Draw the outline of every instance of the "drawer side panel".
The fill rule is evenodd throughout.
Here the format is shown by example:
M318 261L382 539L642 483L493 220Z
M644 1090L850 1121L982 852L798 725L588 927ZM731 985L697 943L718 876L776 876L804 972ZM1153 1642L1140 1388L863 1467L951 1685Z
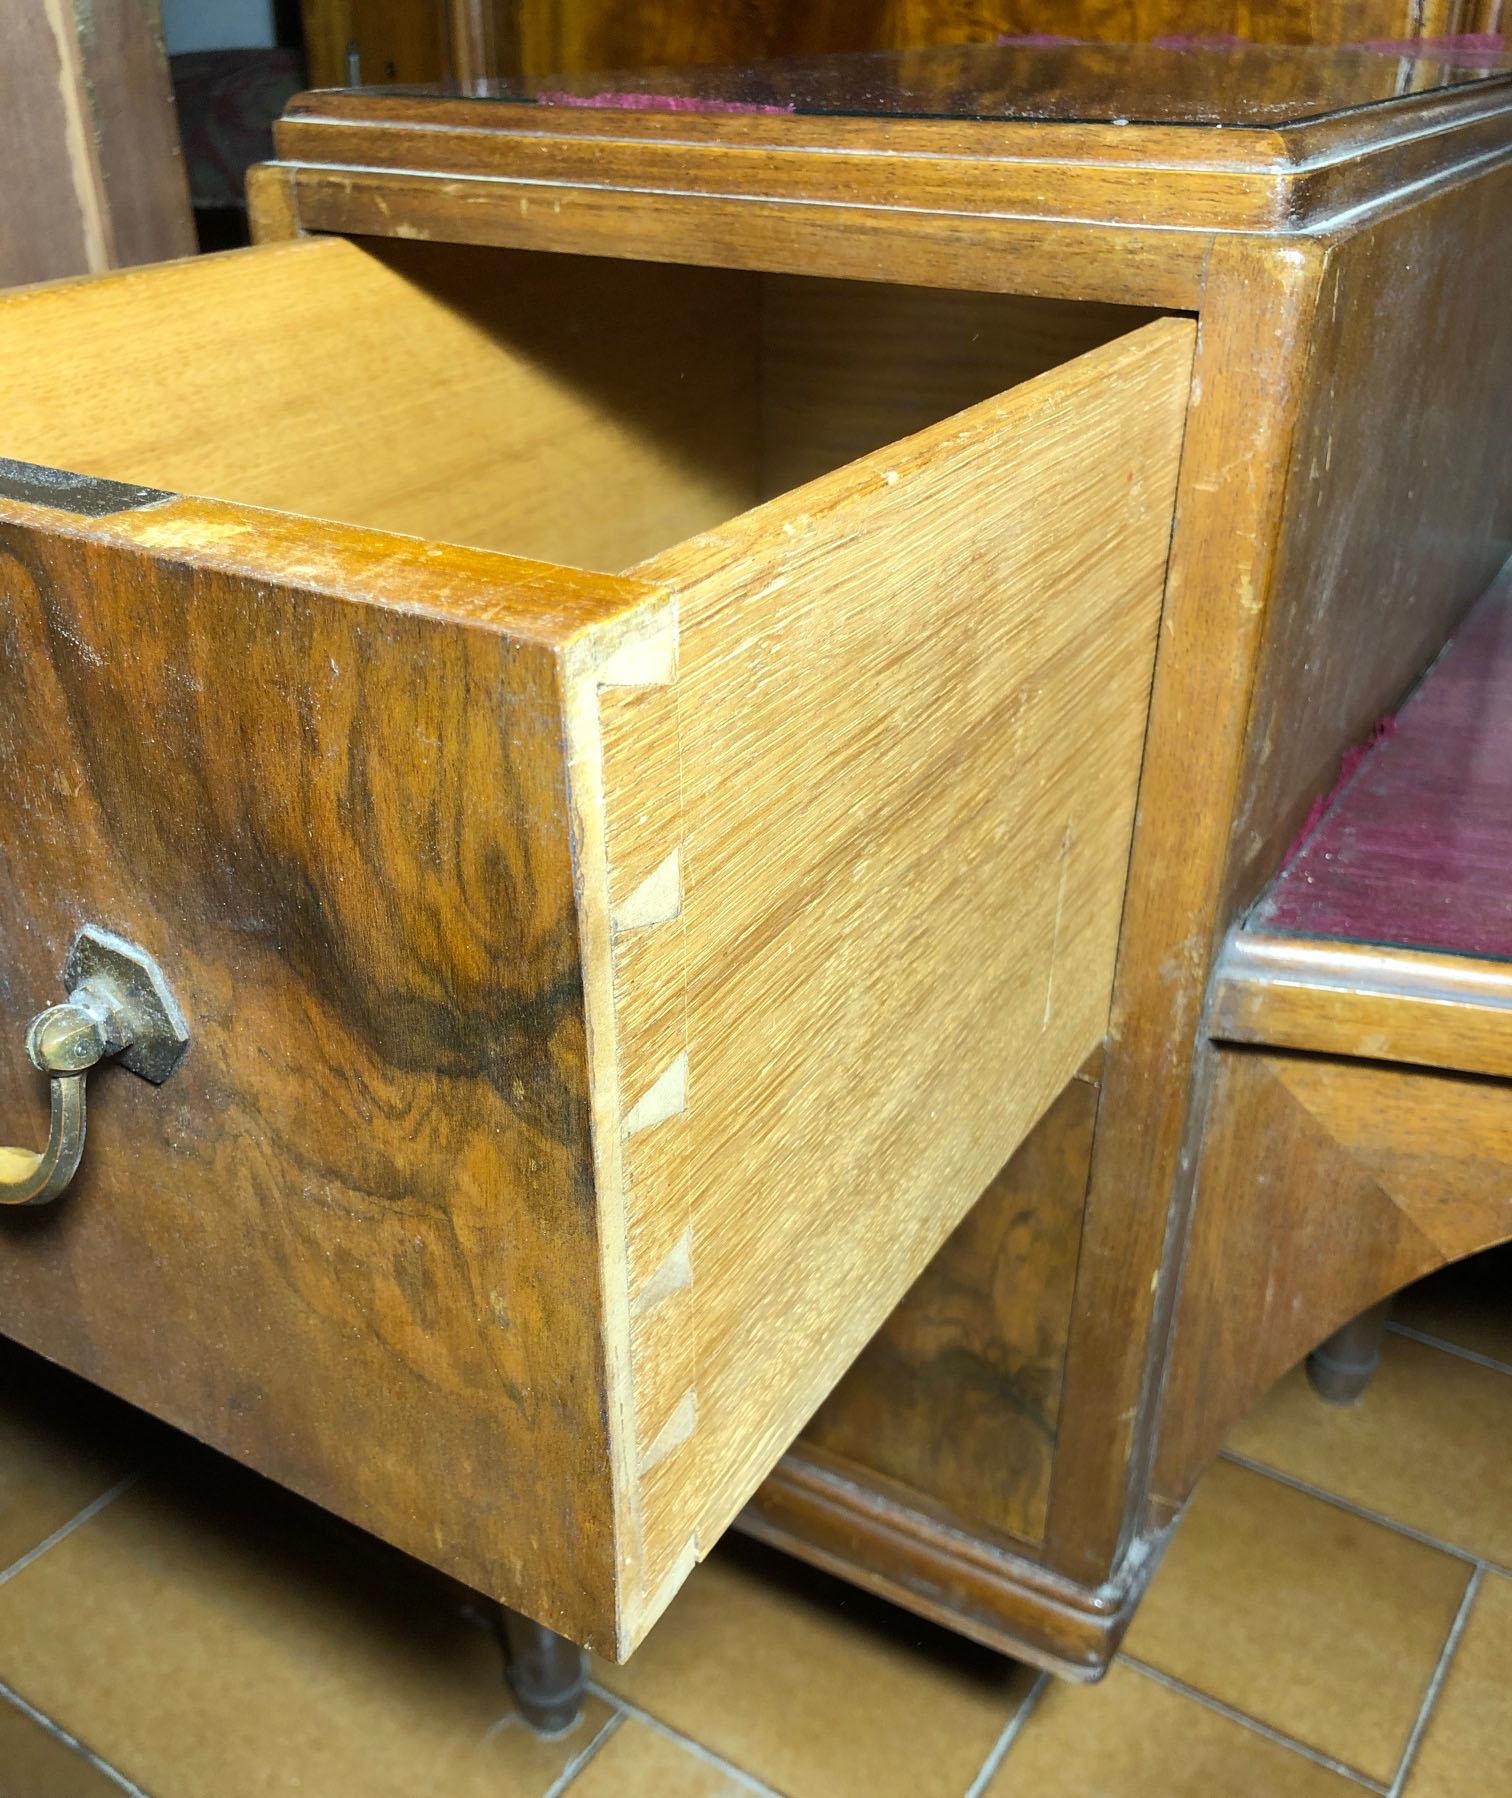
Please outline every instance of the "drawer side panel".
M1105 1034L1194 341L1189 321L1164 320L793 493L636 570L677 593L681 620L677 685L687 1046L681 1123L664 1139L662 1184L688 1218L693 1304L693 1424L641 1494L664 1536L707 1549L942 1242ZM663 1378L650 1353L631 1369L636 1386ZM615 722L605 716L606 765L613 765Z

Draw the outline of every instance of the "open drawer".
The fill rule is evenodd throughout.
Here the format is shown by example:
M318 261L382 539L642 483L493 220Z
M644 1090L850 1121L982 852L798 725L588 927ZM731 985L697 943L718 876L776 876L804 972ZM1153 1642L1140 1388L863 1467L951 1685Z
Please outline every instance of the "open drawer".
M60 970L81 925L114 931L154 957L188 1021L188 1053L160 1087L109 1064L91 1076L89 1136L78 1175L56 1203L0 1213L0 1329L569 1636L624 1655L1105 1031L1192 353L1192 323L1088 314L1079 342L1111 340L967 411L955 406L1014 368L1013 321L946 354L895 329L891 364L860 357L884 289L422 244L319 239L0 296L0 628L3 632L0 1133L19 1145L47 1136L48 1090L22 1046L29 1016L64 996Z

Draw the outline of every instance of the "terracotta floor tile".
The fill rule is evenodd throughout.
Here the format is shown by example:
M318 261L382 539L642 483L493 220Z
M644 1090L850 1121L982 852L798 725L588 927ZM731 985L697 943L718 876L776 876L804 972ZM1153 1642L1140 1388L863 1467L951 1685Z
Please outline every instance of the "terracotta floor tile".
M988 1798L1155 1798L1361 1798L1361 1786L1124 1665L1116 1665L1101 1684L1084 1688L1056 1682L1047 1687L988 1789Z
M794 1798L958 1796L968 1786L1033 1677L1025 1669L749 1542L731 1538L690 1580L652 1634L624 1668L602 1667L600 1682Z
M1131 1628L1127 1652L1373 1778L1391 1779L1468 1581L1463 1562L1243 1468L1220 1462L1206 1475Z
M1246 1456L1480 1556L1512 1567L1512 1377L1399 1336L1388 1336L1381 1366L1361 1401L1349 1407L1324 1406L1310 1390L1301 1369L1288 1376L1232 1435L1229 1447Z
M572 1798L744 1798L753 1788L672 1738L633 1717L622 1724L570 1785Z
M1485 1579L1476 1597L1406 1787L1406 1798L1480 1798L1512 1792L1512 1580L1492 1574Z
M303 1798L396 1798L444 1792L447 1798L519 1798L542 1793L611 1714L597 1698L572 1736L550 1744L535 1739L511 1710L495 1642L463 1614L449 1590L417 1566L206 1452L184 1450L170 1469L143 1480L0 1587L0 1678L156 1798L246 1798L298 1793Z
M7 1568L119 1480L136 1463L146 1439L157 1440L153 1425L126 1407L16 1345L0 1342L0 1572Z
M1512 1287L1512 1245L1502 1246L1456 1264L1400 1293L1393 1309L1394 1320L1446 1341L1512 1366L1512 1307L1505 1296Z
M116 1798L121 1798L123 1787L12 1704L0 1698L0 1791L18 1798Z

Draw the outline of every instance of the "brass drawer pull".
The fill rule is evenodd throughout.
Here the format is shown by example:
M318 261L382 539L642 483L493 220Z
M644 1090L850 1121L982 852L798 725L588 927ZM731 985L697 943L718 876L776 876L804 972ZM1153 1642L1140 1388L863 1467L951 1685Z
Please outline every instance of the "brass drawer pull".
M0 1204L16 1206L46 1203L63 1193L79 1167L85 1140L85 1082L88 1070L107 1057L118 1057L125 1066L156 1084L169 1078L189 1045L187 1026L160 969L144 951L111 933L85 926L76 938L63 968L69 999L37 1014L27 1027L26 1049L34 1065L50 1077L51 1109L49 1139L42 1153L0 1146Z

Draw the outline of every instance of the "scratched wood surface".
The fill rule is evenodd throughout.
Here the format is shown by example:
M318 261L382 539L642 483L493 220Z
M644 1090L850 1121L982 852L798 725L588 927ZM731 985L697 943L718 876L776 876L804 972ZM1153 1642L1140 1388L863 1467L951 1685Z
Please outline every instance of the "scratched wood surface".
M5 500L0 648L8 697L0 727L0 962L7 1048L0 1058L0 1108L10 1142L45 1138L46 1094L20 1047L26 1017L60 997L63 955L81 922L100 923L141 944L162 966L190 1023L191 1050L161 1090L113 1067L92 1075L85 1165L63 1201L0 1222L0 1311L7 1332L465 1580L590 1639L614 1646L618 1484L610 1475L613 1369L603 1319L604 1216L593 1201L583 978L561 739L563 643L647 601L647 589L500 557L198 501L169 501L95 520Z
M404 231L575 252L631 240L644 257L1151 305L1201 307L1202 329L1123 944L1043 1555L1087 1596L1121 1573L1143 1526L1165 1338L1188 1213L1188 1177L1213 1064L1199 1028L1213 956L1277 864L1342 752L1402 695L1505 553L1494 422L1503 391L1501 272L1505 126L1463 102L1409 101L1273 133L712 118L559 110L507 144L497 105L455 102L446 117L413 99L323 96L295 107L270 228ZM1045 1631L1055 1612L1020 1580L1018 1597ZM858 1520L854 1513L812 1539L819 1556ZM1186 230L1149 229L1155 204ZM531 183L553 170L550 212ZM1406 424L1382 436L1382 410Z
M832 96L700 106L697 83L663 105L526 104L464 94L324 90L295 97L274 131L277 153L295 185L298 212L308 228L447 236L491 231L495 242L553 241L557 248L584 249L634 242L637 257L723 263L718 247L731 201L747 229L745 267L759 266L758 201L781 201L781 216L818 230L811 207L853 207L880 232L912 234L942 211L958 232L967 218L1293 234L1380 204L1403 186L1465 165L1507 143L1512 126L1512 66L1449 70L1432 61L1414 66L1424 91L1404 91L1396 60L1378 55L1248 51L1263 67L1252 78L1234 78L1235 54L1208 53L1205 78L1172 53L1104 49L1070 54L1064 83L1024 107L1025 76L1006 68L995 91L929 117L930 103L878 71L879 100L852 115ZM1184 73L1188 102L1154 118L1140 104L1161 78L1140 59L1162 58ZM869 273L810 257L793 272ZM1193 247L1165 241L1153 262L1180 264ZM1039 290L999 274L963 284ZM830 237L854 233L856 221L834 219Z
M1215 970L1208 1029L1219 1040L1512 1077L1512 966L1461 954L1392 949L1327 939L1259 935L1243 930L1230 938Z

